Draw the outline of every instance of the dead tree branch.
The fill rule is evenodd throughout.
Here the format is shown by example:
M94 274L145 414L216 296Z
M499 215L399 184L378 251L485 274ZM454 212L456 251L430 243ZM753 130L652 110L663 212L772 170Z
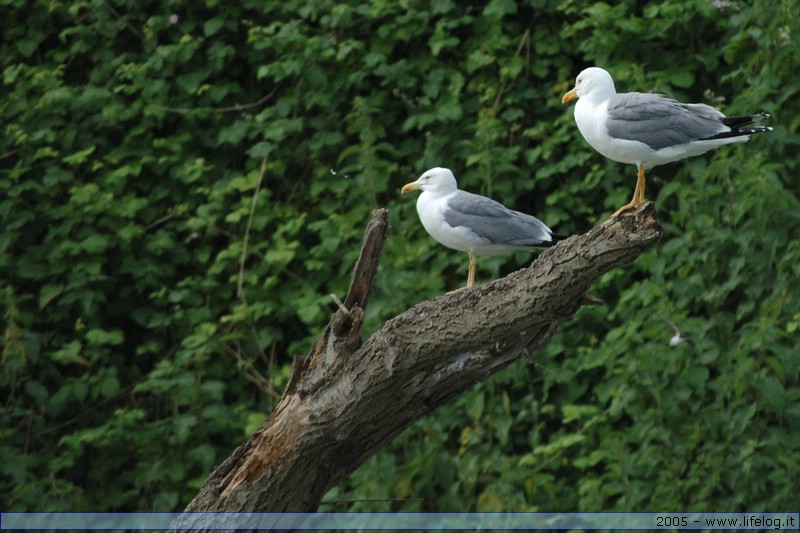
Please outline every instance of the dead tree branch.
M611 269L629 263L660 239L662 230L651 203L647 203L614 220L610 220L584 234L567 239L538 257L530 266L499 280L448 294L421 303L390 320L362 344L360 327L377 272L379 257L388 232L387 211L374 211L344 304L335 311L325 331L306 357L298 358L279 405L264 426L213 472L186 511L308 512L316 510L324 494L407 427L475 384L544 344L556 328L586 304L597 304L586 293L594 281Z

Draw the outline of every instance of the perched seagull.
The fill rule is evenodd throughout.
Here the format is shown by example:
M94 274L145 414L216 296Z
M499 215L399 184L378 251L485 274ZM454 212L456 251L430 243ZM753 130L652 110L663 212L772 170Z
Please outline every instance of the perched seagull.
M725 144L748 141L751 134L771 131L772 127L746 127L754 122L770 117L765 113L728 118L720 111L705 104L684 104L659 94L633 92L617 94L611 75L602 68L591 67L584 70L577 76L575 87L562 96L562 103L566 104L578 99L574 113L579 130L588 143L601 154L617 162L634 164L638 167L637 182L632 200L610 216L614 219L623 212L636 206L645 200L645 169L701 154Z
M676 347L684 343L686 343L693 347L694 347L694 342L690 338L683 336L677 326L669 321L665 319L660 320L675 334L671 338L669 342L669 347Z
M421 222L428 233L440 243L450 248L467 252L470 259L467 287L473 287L475 279L476 256L497 255L518 250L529 250L552 246L563 237L554 234L549 227L535 217L512 210L489 198L459 190L454 176L450 169L437 167L427 171L417 180L402 187L401 193L407 193L418 189L422 190L416 205Z

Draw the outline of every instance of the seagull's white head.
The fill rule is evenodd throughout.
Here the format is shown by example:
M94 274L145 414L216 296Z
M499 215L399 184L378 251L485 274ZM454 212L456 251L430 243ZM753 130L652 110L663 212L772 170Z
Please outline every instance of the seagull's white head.
M574 88L562 96L562 103L566 104L582 97L586 97L596 103L605 101L616 93L614 82L610 74L604 69L597 67L591 67L584 70L577 76Z
M423 174L414 182L408 183L401 189L401 193L407 193L419 189L425 192L430 192L439 195L445 195L457 190L457 182L451 170L446 168L436 167L427 171Z

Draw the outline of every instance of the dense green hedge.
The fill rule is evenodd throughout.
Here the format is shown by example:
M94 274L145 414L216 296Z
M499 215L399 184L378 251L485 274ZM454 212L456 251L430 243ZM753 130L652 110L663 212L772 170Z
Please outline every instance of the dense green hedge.
M658 2L486 1L468 6L453 1L263 2L88 0L74 2L5 0L3 17L0 161L0 259L4 336L0 377L0 507L6 510L181 510L210 472L269 415L285 382L292 356L306 352L334 308L330 292L343 296L371 208L388 206L393 226L368 314L369 331L415 303L464 284L467 257L434 244L417 221L413 198L399 197L399 187L432 166L450 166L464 187L538 216L560 233L584 232L630 198L636 169L606 160L587 147L560 98L583 67L597 63L613 73L619 90L659 91L683 100L711 102L730 114L767 111L775 131L738 146L650 171L649 188L666 230L663 241L634 264L607 274L594 288L608 305L580 311L531 362L520 362L414 426L325 498L333 510L712 510L723 511L796 510L800 455L800 204L797 197L800 51L797 2L679 0ZM529 264L529 253L480 260L479 283ZM677 323L697 344L670 349L663 316Z

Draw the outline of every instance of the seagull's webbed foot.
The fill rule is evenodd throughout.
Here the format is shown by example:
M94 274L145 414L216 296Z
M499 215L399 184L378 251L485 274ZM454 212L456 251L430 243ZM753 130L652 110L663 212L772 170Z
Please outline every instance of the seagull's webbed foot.
M453 294L464 290L470 287L466 286L463 286L465 287L460 287L447 292L444 294Z
M613 213L610 218L614 219L624 212L637 206L641 203L645 201L645 189L646 185L645 170L643 166L638 166L637 180L632 200L627 204L623 206Z
M473 287L475 283L475 274L477 263L477 259L475 255L471 252L469 252L470 262L469 260L468 277L468 282L466 286L455 289L446 293L451 294Z
M632 201L623 206L613 213L610 217L612 219L616 218L624 212L631 209L635 208L638 204L635 200L630 200Z

